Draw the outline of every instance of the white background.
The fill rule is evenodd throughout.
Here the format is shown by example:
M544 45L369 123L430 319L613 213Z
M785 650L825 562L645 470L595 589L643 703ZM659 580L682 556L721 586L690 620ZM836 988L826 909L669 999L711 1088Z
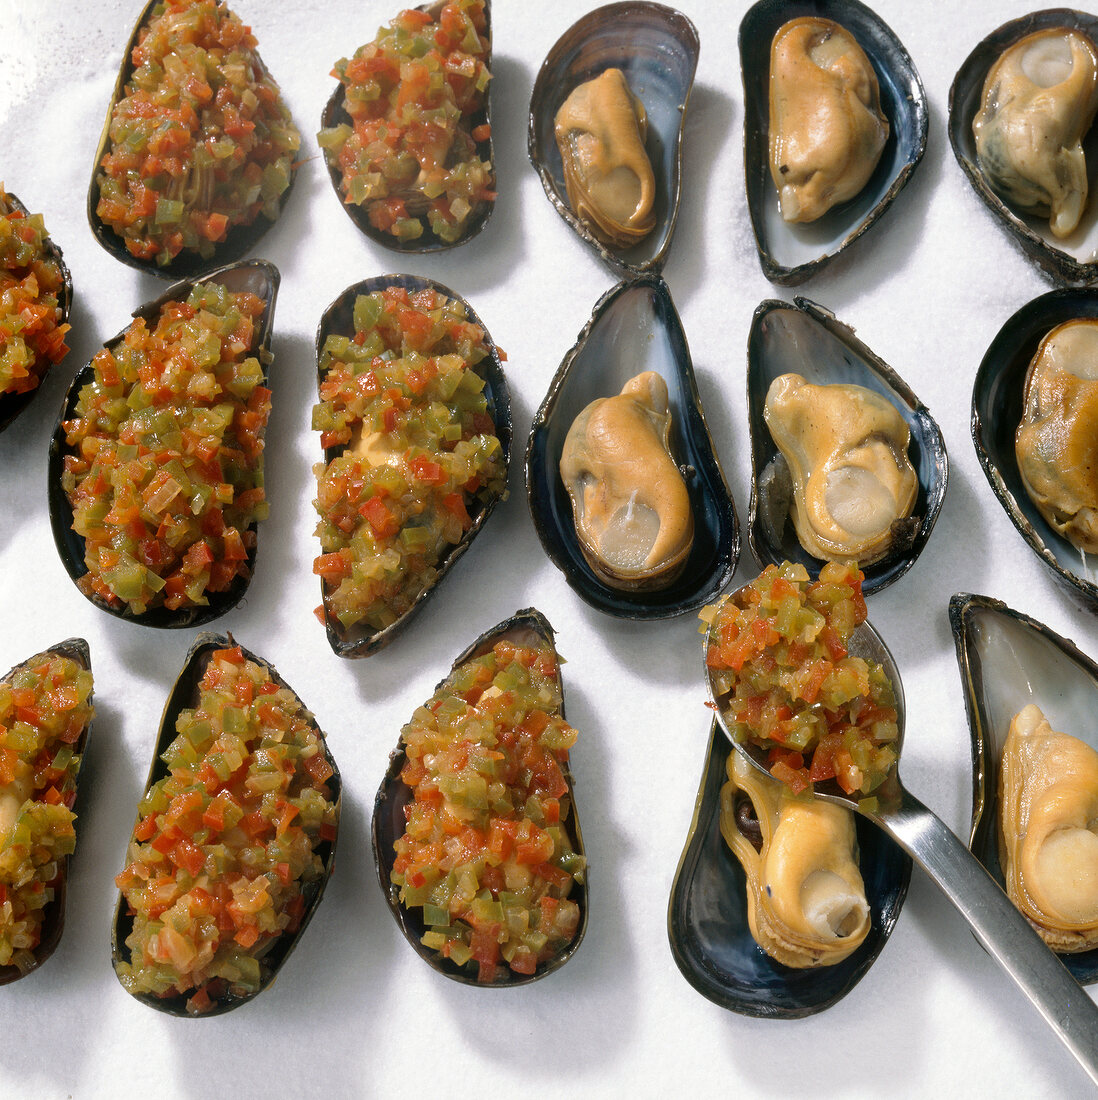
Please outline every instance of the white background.
M340 209L314 143L335 60L369 39L395 9L363 0L236 0L304 135L306 157L286 212L256 250L283 272L275 322L274 409L266 442L271 519L261 527L258 566L246 602L214 624L274 663L316 714L344 776L339 862L319 912L271 990L220 1019L179 1021L129 998L111 972L110 930L119 872L164 702L195 632L158 632L108 617L83 599L62 570L45 509L47 440L72 373L166 284L117 263L93 241L84 213L93 156L117 70L140 5L107 0L0 0L0 179L45 220L74 274L71 350L28 412L0 437L0 671L68 635L89 639L98 713L83 772L65 938L43 969L0 991L0 1095L13 1097L371 1095L624 1095L849 1096L874 1088L894 1094L1080 1096L1089 1087L1082 1073L924 875L916 870L897 930L865 980L839 1005L805 1022L759 1022L713 1006L682 979L668 950L667 896L691 816L708 731L696 621L621 623L585 606L543 554L527 510L521 461L531 416L598 297L617 281L552 210L526 157L526 115L534 76L547 51L593 0L495 0L493 111L500 199L484 234L443 256L403 258L365 240ZM958 833L967 834L970 769L966 719L946 610L954 591L980 591L1035 616L1098 657L1098 622L1064 595L1009 522L978 467L969 430L972 379L986 346L1013 311L1051 286L991 219L956 165L945 134L948 85L976 41L1028 8L1016 0L971 4L877 0L876 8L912 53L931 101L929 150L904 194L868 236L798 291L831 309L910 383L942 426L952 461L948 497L929 546L914 569L869 606L903 673L909 713L903 780ZM558 629L569 718L581 733L571 760L591 870L590 929L572 962L540 983L514 991L465 988L430 971L399 935L377 883L368 837L373 797L401 727L473 636L531 603ZM507 354L516 440L510 497L413 624L388 649L363 662L336 659L317 620L312 466L321 452L311 427L315 327L325 305L354 280L399 270L436 278L467 298ZM701 35L701 59L688 112L683 203L665 274L688 336L708 421L744 526L750 497L744 350L753 308L766 297L792 297L762 277L744 204L741 88L736 33L746 2L681 0ZM737 585L757 572L744 543Z

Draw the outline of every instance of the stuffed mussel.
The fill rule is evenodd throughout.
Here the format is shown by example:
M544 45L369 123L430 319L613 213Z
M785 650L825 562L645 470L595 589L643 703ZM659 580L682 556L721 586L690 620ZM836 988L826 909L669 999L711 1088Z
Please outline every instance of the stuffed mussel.
M92 694L93 687L88 644L74 637L22 662L0 680L0 934L0 985L15 981L43 963L57 947L63 931L69 858L75 847L74 812L78 778L93 717Z
M112 939L114 967L121 984L138 1000L167 1014L190 1017L223 1013L255 997L272 982L315 912L333 867L341 802L341 778L312 713L272 667L225 635L199 634L164 708L155 754L122 872L115 878L120 891Z
M299 161L300 137L276 83L256 51L256 39L232 10L216 0L149 0L127 44L97 152L87 203L88 218L96 240L120 262L171 279L190 277L237 260L249 252L278 217L292 187Z
M272 326L280 273L269 262L249 261L179 283L134 313L134 323L113 338L72 380L49 449L49 502L54 541L70 578L90 601L111 614L155 627L185 627L205 623L229 610L243 598L255 568L258 522L268 514L263 484L263 447L271 397L267 384Z
M699 55L699 39L693 24L680 12L647 0L607 4L583 16L557 41L542 64L531 96L527 152L553 207L572 228L614 271L628 276L661 270L674 232L682 187L682 149L685 115Z
M451 673L405 727L374 802L373 844L380 884L403 935L432 968L461 983L513 987L541 978L564 964L577 949L586 929L588 905L587 869L567 755L578 734L564 719L562 680L551 626L538 611L526 608L483 635L455 660Z
M388 643L468 548L498 502L505 497L511 437L509 396L498 350L473 310L448 288L432 281L408 275L389 275L366 280L347 289L326 310L318 328L316 347L320 403L314 408L313 425L321 434L325 461L317 465L320 553L313 569L322 579L323 604L318 610L334 652L348 658L368 656Z

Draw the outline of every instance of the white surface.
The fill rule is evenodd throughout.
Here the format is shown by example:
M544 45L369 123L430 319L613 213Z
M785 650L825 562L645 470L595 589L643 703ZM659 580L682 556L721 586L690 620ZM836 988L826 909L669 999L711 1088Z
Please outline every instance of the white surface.
M500 196L482 236L442 257L404 259L365 240L339 208L314 144L321 109L334 85L328 71L393 14L388 3L233 0L288 99L309 154L284 217L256 250L283 272L275 327L274 410L266 443L272 518L261 528L258 566L246 603L215 623L273 662L319 717L346 783L338 865L319 913L273 987L254 1002L220 1019L174 1020L137 1003L117 983L110 964L110 925L122 860L164 701L195 632L159 632L115 620L89 605L67 578L52 544L45 499L47 441L71 374L165 284L118 264L94 242L85 219L86 191L108 97L139 4L105 0L0 0L0 179L45 219L74 273L73 349L31 409L0 437L0 671L61 638L81 634L91 643L98 715L86 761L64 939L42 970L0 991L0 1095L14 1097L348 1096L561 1090L566 1095L848 1096L876 1087L894 1094L1083 1096L1089 1084L1035 1013L983 953L947 902L917 870L898 928L868 977L839 1005L809 1020L782 1024L738 1017L706 1001L680 977L666 942L666 899L690 820L708 729L695 620L634 624L609 619L582 604L542 552L527 511L521 461L531 416L597 298L616 281L552 210L526 157L526 112L534 77L547 50L593 0L495 0L494 126ZM919 565L869 606L903 673L908 706L904 782L956 831L967 834L970 775L965 713L945 607L954 591L985 592L1035 616L1098 656L1098 620L1069 601L1014 530L979 469L968 429L972 379L988 342L1017 307L1051 287L985 212L953 159L945 133L948 87L964 56L990 30L1028 10L1019 0L971 4L877 0L876 7L910 50L931 99L928 155L890 213L844 257L797 291L832 309L907 380L942 425L951 457L950 493ZM368 842L373 796L402 725L471 638L531 602L557 627L570 720L582 731L572 761L591 870L590 929L574 960L541 983L511 992L467 988L437 976L406 945L384 905ZM312 613L320 598L314 558L314 331L324 306L352 281L393 270L432 276L467 297L507 355L517 443L509 498L412 626L387 650L363 662L337 660ZM793 295L767 284L758 265L743 198L742 101L736 34L744 0L681 0L700 33L702 53L688 120L683 206L665 274L686 329L710 426L744 525L748 507L749 446L743 394L747 329L759 300ZM737 585L757 572L744 543Z

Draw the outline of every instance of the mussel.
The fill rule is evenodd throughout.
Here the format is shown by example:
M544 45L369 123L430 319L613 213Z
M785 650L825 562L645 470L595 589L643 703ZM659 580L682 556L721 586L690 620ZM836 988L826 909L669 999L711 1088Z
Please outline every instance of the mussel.
M483 635L455 659L451 673L405 728L375 798L373 820L373 849L380 885L402 934L431 968L460 983L511 987L526 984L555 971L573 956L585 933L588 913L588 883L583 843L566 753L552 747L572 741L575 731L564 722L563 688L552 628L540 611L524 608ZM493 853L479 872L475 853L459 859L459 849L445 842L447 867L417 865L420 883L402 874L408 865L406 830L415 822L418 837L431 836L430 811L418 812L413 787L422 780L445 795L444 819L455 815L472 826L470 844L479 834ZM497 741L493 732L481 749L469 749L480 729L507 728L516 714L526 715L520 750L505 749L515 736ZM463 915L479 910L479 917L499 930L479 946ZM549 861L536 866L507 839L517 834L526 844L544 845L540 858ZM522 697L526 676L541 695L532 699ZM523 771L507 755L522 751ZM425 766L438 768L438 782L427 777ZM522 901L518 893L533 889L532 900ZM516 674L516 661L528 671Z
M905 382L828 310L800 296L792 303L767 299L755 311L748 342L747 391L753 470L749 536L752 552L761 567L792 559L818 574L823 557L859 559L864 570L863 592L868 595L896 581L914 564L926 544L944 500L949 462L940 428ZM885 505L879 515L867 513L867 500L876 497ZM890 433L882 426L903 419ZM907 505L890 518L898 501ZM843 485L856 491L841 496Z
M227 51L188 28L184 33L186 65L165 66L155 56L135 62L135 51L142 51L153 22L170 29L177 15L191 19L185 0L148 0L127 43L97 149L87 199L87 217L98 244L124 264L169 279L189 278L242 259L268 230L285 205L296 178L300 138L273 78L253 46L244 43ZM239 19L225 5L203 0L209 10L201 15L215 24ZM141 241L124 238L111 224L149 228ZM235 54L230 75L220 68L225 53ZM262 83L266 90L259 98L246 82ZM232 92L226 106L217 95L223 86ZM231 185L235 189L232 198L213 194ZM164 234L167 226L178 226L178 240ZM105 162L122 175L117 181L104 168ZM112 128L122 148L116 157ZM182 87L173 86L178 71ZM249 146L242 156L240 144Z
M527 492L530 509L542 546L576 592L591 605L609 614L634 619L664 618L696 610L714 597L733 575L739 552L739 530L735 507L704 419L685 336L665 282L660 276L648 275L618 284L600 299L574 346L565 356L534 419L526 455ZM578 536L569 491L561 477L561 461L570 428L592 401L618 393L629 379L646 370L658 374L667 388L670 415L669 450L683 477L693 519L693 542L682 564L672 556L679 573L663 587L612 585L592 567Z
M66 424L76 416L82 390L93 382L96 374L94 360L76 373L65 398L51 441L48 466L50 518L55 545L68 574L90 602L113 615L150 626L170 628L202 625L232 609L243 598L255 567L257 522L251 522L244 533L251 545L222 549L226 561L236 562L234 575L228 585L173 609L161 601L153 602L139 615L132 614L129 604L94 593L90 586L86 539L74 530L74 506L63 484L69 464L80 456L68 442ZM184 304L195 287L222 286L232 293L249 293L262 301L262 312L254 319L251 344L245 355L257 359L260 376L251 392L258 401L266 391L275 305L281 275L268 261L252 260L214 270L205 275L176 283L157 299L140 307L132 315L154 327L163 307ZM207 393L200 402L211 419L208 439L217 439L227 427L226 414L217 407L217 394ZM165 495L165 509L178 509L181 516L196 514L205 507L205 500L183 501ZM167 404L160 445L170 447L171 430L179 427ZM124 346L129 326L106 343L106 349L113 350ZM190 463L198 461L195 451L184 453L181 441L176 461ZM141 563L156 572L152 546L136 551L150 559ZM258 437L259 487L262 483L262 432ZM201 549L213 535L206 533L190 545ZM159 485L149 482L146 506ZM203 435L194 445L204 449L208 438ZM105 516L112 503L104 499L101 510ZM258 414L256 409L241 410L241 415ZM171 491L166 482L159 486L166 494ZM137 458L135 441L127 441ZM220 353L210 349L215 363Z
M744 91L744 153L747 201L761 265L766 278L780 285L797 285L831 261L879 219L907 182L925 152L928 127L928 107L922 83L906 49L882 20L857 0L759 0L745 14L739 28L739 45ZM878 158L868 173L860 153L852 158L864 166L847 180L846 156L837 155L834 135L823 142L801 139L801 146L816 146L814 156L837 162L817 178L833 174L838 185L834 206L805 223L787 221L779 204L779 189L771 175L771 153L776 137L770 129L777 124L786 132L810 134L818 118L811 125L789 115L790 110L803 111L814 96L780 97L785 107L776 114L772 111L772 44L782 26L799 19L836 24L851 36L868 60L879 89L880 111L888 125ZM876 110L859 108L867 129ZM831 86L829 78L817 82L816 97ZM854 96L859 103L871 103L874 97L868 93ZM800 170L786 163L792 176ZM863 174L866 182L854 187ZM813 109L823 114L817 101ZM784 179L779 162L777 174Z
M528 155L554 208L572 228L613 270L626 276L661 270L674 232L682 186L682 149L685 115L699 55L699 39L694 25L682 13L648 0L629 0L600 7L581 18L553 45L536 78L529 112ZM610 175L626 184L626 197L605 210L607 200L596 192ZM632 116L632 131L610 122L615 102L625 123ZM595 94L604 90L615 92L613 99Z
M346 107L348 96L383 107L404 78L395 67L401 56L388 60L369 43L360 48L353 58L336 66L350 79L361 56L369 64L350 91L341 79L323 110L319 137L332 185L351 221L371 240L401 253L427 253L447 249L471 239L484 228L493 210L495 179L491 116L490 73L492 59L491 0L434 0L413 10L440 27L438 33L448 37L463 55L455 63L428 108L443 120L444 147L436 149L428 143L418 150L401 148L393 163L387 164L372 151L377 137L365 132L356 157L369 163L369 175L377 178L375 183L357 184L361 197L346 187L339 157L356 124ZM389 28L381 27L375 44L394 36L393 26L409 14L402 12ZM460 168L464 161L473 168L447 177L450 168ZM468 198L463 194L475 173L478 182ZM397 41L415 32L406 26L396 36ZM409 96L424 97L410 81ZM451 216L452 204L462 206L461 216ZM376 118L372 108L362 116L367 123Z
M1026 421L1026 378L1044 340L1061 325L1080 320L1098 321L1098 291L1093 288L1065 288L1042 295L1017 310L1002 326L985 353L974 379L971 420L973 441L978 458L995 495L1024 540L1072 594L1091 606L1098 605L1098 589L1089 552L1069 540L1075 526L1070 513L1076 513L1080 504L1085 505L1085 472L1074 468L1087 465L1088 436L1093 437L1093 427L1081 426L1082 451L1075 444L1063 423L1052 423L1048 440L1034 442L1022 436L1023 455L1037 498L1028 493L1017 450L1019 429ZM1085 530L1085 513L1078 516ZM1080 405L1081 415L1086 415L1085 402ZM1078 370L1085 374L1090 368L1085 365Z
M251 1000L271 984L316 911L333 868L341 804L341 777L313 715L273 667L226 635L202 633L195 638L164 708L149 776L126 857L112 933L112 958L119 981L138 1001L173 1016L218 1015ZM156 867L163 849L173 852L166 882L150 883L148 867Z
M864 941L848 957L830 967L792 968L774 960L759 947L750 931L748 883L743 868L720 833L721 790L726 781L727 760L732 747L713 722L692 822L671 890L668 915L668 933L673 956L687 982L714 1003L744 1015L778 1019L795 1019L825 1010L850 992L871 966L893 930L906 895L912 860L880 831L859 816L855 822L860 871L870 912L870 925Z
M64 924L69 855L56 853L55 848L72 850L72 807L93 718L90 654L86 640L72 637L18 664L0 680L0 731L6 727L17 735L26 720L10 714L12 687L38 694L42 675L62 677L49 689L65 691L67 712L56 708L52 701L42 708L45 713L32 727L37 751L50 753L48 760L21 761L13 767L10 756L26 752L26 745L4 744L8 769L16 772L14 780L0 787L0 883L6 888L6 913L0 911L0 944L6 961L0 967L0 986L17 980L46 961L59 944ZM23 888L43 884L47 901L40 907L26 905ZM31 768L41 769L43 778L37 779ZM45 799L48 790L58 798ZM6 729L0 741L7 742Z
M1055 730L1062 730L1094 747L1093 718L1098 702L1098 665L1071 642L1037 620L989 597L959 592L950 599L949 613L971 736L974 775L970 848L1008 893L1019 888L1045 902L1040 884L1027 879L1033 863L1020 863L1010 884L1000 834L1002 820L1018 812L1005 798L1000 776L1013 719L1035 705ZM1023 910L1054 948L1068 951L1060 959L1080 982L1088 984L1098 979L1098 947L1088 946L1078 932L1055 919L1033 920L1033 909ZM1078 806L1077 792L1062 790L1047 800L1042 810L1055 814ZM1057 840L1071 837L1073 824L1087 825L1089 815L1080 809L1077 822L1060 818ZM1072 781L1061 760L1055 779ZM1085 874L1079 877L1084 886L1088 880Z
M458 305L468 325L478 327L487 355L469 367L482 382L487 413L500 446L497 465L502 467L504 478L509 464L512 431L509 393L498 350L475 312L460 296L437 282L415 276L395 274L366 279L344 290L326 309L317 328L316 345L318 388L323 396L325 377L322 369L325 347L330 338L352 339L356 328L356 302L360 297L389 290L410 295L426 292ZM440 546L440 557L432 563L423 563L432 572L417 584L410 581L401 588L400 600L408 606L392 614L387 625L372 624L363 619L345 626L333 605L332 594L340 581L327 578L319 559L316 570L322 578L323 616L330 647L342 658L366 657L387 645L414 614L467 549L505 493L494 482L464 495L462 509L468 522L459 540ZM392 453L384 439L389 433L375 433L376 439L363 439L359 428L357 447L374 447L379 453L372 458L365 456L369 466L383 460L400 465L403 460L403 443L399 454ZM337 443L324 447L324 462L329 465L349 450L349 444ZM416 527L417 517L410 511L407 528Z
M45 278L37 277L39 301L46 300L51 296L56 299L56 315L54 322L61 335L67 330L73 292L71 275L63 259L61 251L49 235L45 232L41 256L34 258L55 271L58 285L53 288L47 287ZM4 430L26 407L39 391L52 363L58 361L68 350L61 340L52 344L52 352L48 355L38 354L32 371L36 377L34 387L26 389L0 391L0 431ZM16 214L28 219L31 214L14 194L5 191L0 184L0 226L12 223L5 220ZM0 257L0 289L2 289L4 272L21 282L31 265L22 262L9 268ZM4 247L4 233L0 231L0 253ZM5 351L5 342L0 339L0 354Z
M981 200L1026 254L1057 281L1072 284L1092 282L1098 270L1098 203L1087 199L1087 163L1093 167L1098 157L1098 129L1091 124L1098 101L1098 15L1062 8L1031 13L1000 26L974 48L957 72L950 91L948 130L955 157ZM1060 112L1053 100L1071 100L1066 112ZM1048 44L1057 35L1071 35L1053 43L1050 51Z

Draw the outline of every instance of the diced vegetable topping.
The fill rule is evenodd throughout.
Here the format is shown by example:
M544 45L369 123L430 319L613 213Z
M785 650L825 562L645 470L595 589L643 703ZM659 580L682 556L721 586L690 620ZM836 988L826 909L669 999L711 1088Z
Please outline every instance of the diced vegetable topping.
M154 605L174 610L208 604L206 592L225 592L236 577L249 575L248 556L256 541L255 524L268 515L263 486L263 439L270 409L270 395L253 348L256 322L265 306L257 296L209 283L194 287L186 301L166 302L153 326L137 318L119 343L96 354L93 380L81 390L75 417L64 424L68 446L62 483L74 510L73 530L84 538L87 573L79 582L82 591L139 615Z
M168 996L193 992L187 1003L188 1012L199 1015L224 995L241 996L258 991L263 981L261 958L279 937L295 933L307 908L306 890L325 876L320 847L335 838L337 812L327 782L334 773L324 754L314 719L290 690L274 681L268 668L246 659L238 647L213 652L199 686L198 706L182 711L175 725L178 734L161 757L170 771L144 794L128 853L129 864L115 879L135 919L126 943L132 958L116 968L128 992Z
M422 907L428 930L421 941L460 966L475 965L479 981L492 982L504 965L519 974L533 974L539 964L559 954L574 938L580 919L579 906L569 896L574 882L583 882L585 859L573 849L569 833L570 789L562 769L577 734L561 717L557 658L549 645L526 646L500 640L491 652L460 665L401 731L407 758L400 777L415 793L406 809L407 831L396 843L392 877L405 907Z
M771 774L798 792L810 788L813 782L834 778L845 792L869 794L882 783L896 762L897 716L892 685L879 664L848 655L847 644L855 628L867 618L861 591L862 574L854 563L827 563L817 581L810 583L804 566L787 563L767 567L758 578L719 604L705 609L700 617L709 625L707 663L713 675L715 697L729 716L728 727L734 739L768 749Z
M166 265L185 248L207 259L232 226L252 223L260 213L272 221L278 216L282 196L289 185L300 138L276 83L258 58L255 36L225 5L214 0L167 0L157 5L132 54L133 73L110 118L110 143L100 165L97 216L123 238L131 255Z
M317 139L331 165L340 169L346 204L365 206L372 226L403 240L417 240L428 227L440 239L451 243L461 237L471 216L485 203L495 200L493 167L477 155L476 143L489 138L487 123L475 123L473 117L484 110L490 75L485 63L488 51L484 0L452 0L442 6L435 19L421 10L405 10L379 31L374 41L359 48L352 59L341 58L332 72L345 87L344 107L352 122L321 131Z
M312 416L325 448L344 447L328 465L317 464L320 554L313 570L323 578L326 611L346 629L360 623L378 630L392 624L436 578L439 562L473 524L471 512L505 492L506 462L487 405L483 379L471 368L488 354L483 329L467 320L463 305L428 289L412 293L393 287L355 300L354 337L328 336L322 352L320 398Z
M15 965L25 972L34 966L34 951L40 942L46 907L54 901L65 859L75 848L73 805L80 757L75 750L91 719L92 675L71 658L45 653L17 669L10 679L0 683L0 966Z

